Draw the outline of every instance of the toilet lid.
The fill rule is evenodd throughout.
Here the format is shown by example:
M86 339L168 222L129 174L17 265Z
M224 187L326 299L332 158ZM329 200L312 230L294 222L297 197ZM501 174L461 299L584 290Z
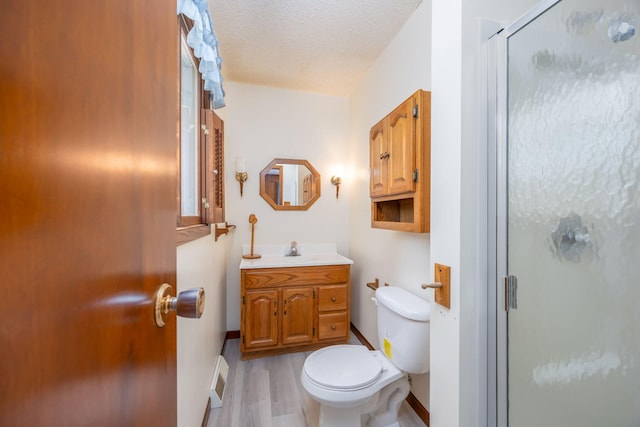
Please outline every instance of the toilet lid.
M304 369L310 380L319 385L333 389L350 390L363 388L375 382L380 376L382 372L382 364L366 347L358 345L336 345L317 350L306 359Z

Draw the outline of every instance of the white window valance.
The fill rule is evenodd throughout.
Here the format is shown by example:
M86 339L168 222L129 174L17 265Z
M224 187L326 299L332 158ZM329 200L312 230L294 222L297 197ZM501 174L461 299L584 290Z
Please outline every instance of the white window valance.
M212 105L214 109L224 107L224 91L222 87L221 60L218 49L218 43L213 30L213 23L209 11L207 0L178 0L177 5L177 14L183 14L194 21L194 25L187 36L187 43L193 50L195 55L200 61L199 70L202 76L204 83L204 89L210 91L212 98Z

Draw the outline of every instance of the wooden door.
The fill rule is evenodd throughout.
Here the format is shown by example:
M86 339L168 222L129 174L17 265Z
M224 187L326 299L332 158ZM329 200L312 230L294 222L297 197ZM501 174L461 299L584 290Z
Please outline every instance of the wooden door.
M382 120L371 128L370 133L370 197L387 195L388 189L387 156L387 147L385 126L386 120Z
M270 197L274 204L279 205L283 204L282 190L283 186L283 166L274 166L271 172L265 175L265 192L268 197ZM272 171L277 170L277 174Z
M280 307L278 301L278 290L248 290L243 298L242 313L243 324L241 325L242 333L242 345L243 349L251 349L276 346L278 343L278 323Z
M413 117L413 108L416 100L412 97L399 106L388 116L389 124L387 136L388 149L389 153L388 160L388 194L398 194L413 191L415 191L415 182L413 179L413 173L415 169L416 147L415 120Z
M318 190L317 180L315 176L311 173L304 176L303 181L303 193L302 204L305 205L315 200Z
M176 272L175 202L176 190L176 140L178 76L176 1L162 0L112 0L106 1L16 0L3 3L0 19L0 174L0 264L2 300L0 315L0 426L173 426L177 424L176 395L176 339L175 318L163 329L154 326L153 294L163 281L175 286Z
M284 345L310 343L314 338L314 323L313 300L314 290L311 286L301 288L290 288L282 290L283 311L282 314L282 332L281 343Z

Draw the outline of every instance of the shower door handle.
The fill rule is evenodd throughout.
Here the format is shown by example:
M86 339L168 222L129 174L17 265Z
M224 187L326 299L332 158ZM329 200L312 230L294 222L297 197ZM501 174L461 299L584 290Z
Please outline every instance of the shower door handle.
M504 311L508 312L511 309L517 309L517 277L512 275L504 277Z

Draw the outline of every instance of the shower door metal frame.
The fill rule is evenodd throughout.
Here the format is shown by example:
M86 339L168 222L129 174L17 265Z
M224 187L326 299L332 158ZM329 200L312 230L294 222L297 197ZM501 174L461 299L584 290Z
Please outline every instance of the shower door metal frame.
M490 255L488 265L488 282L496 285L489 286L488 305L490 310L494 306L495 319L489 323L488 340L489 375L495 372L495 383L488 382L488 396L495 396L495 401L488 400L488 426L507 427L509 398L508 391L508 320L504 290L504 280L508 275L507 251L508 235L508 96L508 39L562 0L543 0L507 27L489 39L488 102L488 195L488 251ZM492 322L496 326L492 332ZM491 236L496 236L492 242Z

